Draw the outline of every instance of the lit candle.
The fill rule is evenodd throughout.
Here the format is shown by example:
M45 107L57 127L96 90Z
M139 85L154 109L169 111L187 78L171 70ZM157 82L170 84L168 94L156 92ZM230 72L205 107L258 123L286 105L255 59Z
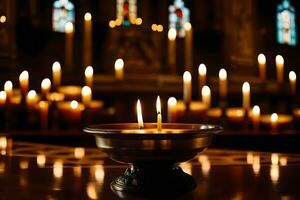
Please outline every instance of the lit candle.
M183 88L184 100L186 104L190 103L191 99L192 91L192 84L191 79L192 81L191 73L189 71L185 71L183 75Z
M81 110L78 103L76 100L72 100L70 103L71 113L71 115L74 120L73 119L74 123L76 120L76 122L80 121L81 117L82 108Z
M73 64L73 43L74 27L72 22L67 22L65 25L66 40L65 47L65 63L67 67L71 68Z
M258 60L259 70L259 74L261 79L264 80L266 79L266 59L265 55L261 53L260 55L259 53L257 60Z
M137 113L138 125L139 129L143 129L144 125L143 123L143 119L141 105L141 104L139 99L137 102Z
M115 78L118 80L122 80L124 76L124 63L123 59L120 58L116 60L115 63L114 68L115 66Z
M6 103L7 95L5 91L0 91L0 106L4 106Z
M38 100L38 98L35 90L30 90L27 95L26 98L26 103L29 110L34 110L37 104Z
M85 84L91 88L92 88L93 84L93 67L91 66L87 66L85 70Z
M243 99L243 107L245 110L249 110L250 106L250 84L248 82L244 82L242 87Z
M90 103L92 99L92 91L90 87L86 86L84 86L81 91L82 103L86 106L88 106Z
M221 70L220 68L219 75L219 92L220 98L225 99L226 99L227 93L227 74L226 70L222 68Z
M208 107L206 108L210 108L211 100L211 91L209 87L205 85L202 89L201 91L202 97L202 99L203 103Z
M19 77L19 81L22 94L24 95L28 92L29 82L29 75L28 70L27 72L26 70L22 72Z
M40 124L41 128L48 128L48 119L49 107L49 103L46 101L41 101L38 103L38 107L40 115Z
M156 103L157 117L157 127L158 131L161 131L162 127L162 121L161 106L160 98L158 95Z
M203 63L199 65L198 70L198 77L200 91L202 88L206 83L206 76L207 70L205 64L203 64Z
M273 113L270 117L271 123L271 127L272 131L276 131L277 129L277 125L278 117L277 113Z
M177 101L175 97L170 97L168 100L168 121L169 123L177 121L176 120L176 109Z
M170 68L175 69L176 65L176 30L175 28L171 28L170 30L169 28L168 35L168 61L169 67L172 67ZM175 73L175 71L171 71L174 73Z
M276 63L277 77L277 82L279 83L283 83L284 67L284 60L282 56L281 55L277 55L275 61L276 59Z
M52 68L52 79L54 87L57 89L57 87L59 87L61 83L61 66L59 62L57 61L53 63Z
M4 91L6 92L7 98L10 102L11 97L12 99L13 91L13 83L10 81L6 81L4 85Z
M296 74L294 71L290 71L289 74L289 78L290 84L291 94L294 95L296 94L296 77L297 79Z
M83 49L83 64L84 66L91 65L92 63L92 17L91 13L87 12L84 16L84 32Z
M244 120L245 116L245 110L242 108L228 108L226 111L226 116L228 117L229 121L234 122L242 122Z
M41 85L42 94L46 97L46 95L50 92L51 86L51 82L49 78L46 78L42 80Z
M256 131L259 127L260 115L260 107L257 105L255 105L252 109L252 117L253 127Z
M193 62L193 51L192 53L193 47L193 33L191 24L188 22L187 21L184 25L185 30L186 34L185 39L185 62L186 70L192 70Z

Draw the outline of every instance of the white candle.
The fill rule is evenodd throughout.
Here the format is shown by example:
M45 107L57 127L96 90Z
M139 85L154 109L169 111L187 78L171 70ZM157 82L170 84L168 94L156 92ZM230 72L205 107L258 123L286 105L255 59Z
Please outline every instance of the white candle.
M200 91L202 88L206 83L206 77L207 69L205 65L205 63L204 65L203 63L199 65L198 70L198 78Z
M61 66L59 62L57 61L53 63L52 68L52 79L54 87L57 89L57 87L59 87L61 83Z
M278 117L277 113L274 113L270 116L271 126L272 131L276 131L277 129Z
M253 127L256 131L259 127L260 115L260 107L257 105L255 105L252 109L252 117Z
M74 27L72 22L67 22L65 25L66 40L65 43L65 63L67 67L71 68L73 63L73 43Z
M22 94L24 95L28 92L29 82L29 75L28 70L27 72L26 70L22 72L19 77L20 86Z
M91 65L92 63L92 17L91 13L87 12L84 16L84 32L83 49L83 64L84 66Z
M258 60L259 70L259 74L261 79L264 80L266 79L266 59L265 55L261 53L260 55L259 53L257 60Z
M290 71L289 74L289 78L290 84L291 94L294 95L296 94L296 77L297 79L296 74L294 71Z
M92 91L90 87L86 86L85 85L82 89L81 93L82 99L82 103L86 106L88 106L90 103L92 99Z
M6 93L8 99L10 100L13 94L13 83L10 81L6 81L4 85L4 90Z
M249 110L250 106L250 84L248 82L244 82L242 87L243 101L243 107L245 110Z
M193 33L191 24L188 22L187 21L184 25L185 31L186 31L185 42L185 62L186 70L192 70L193 62Z
M202 99L203 103L208 107L206 108L210 108L211 100L211 91L209 87L205 85L202 89L201 93L202 95Z
M175 97L170 97L168 100L168 122L170 123L174 122L172 123L176 122L176 109L177 101Z
M41 85L42 94L45 96L50 92L51 86L51 82L49 78L46 78L42 80Z
M276 59L276 63L277 77L277 82L279 83L283 83L284 67L284 60L282 56L281 55L277 55L275 61Z
M115 78L118 80L122 80L124 76L124 63L123 59L120 58L116 60L115 63L114 68L115 66Z
M157 130L160 131L161 131L162 127L162 121L161 106L160 98L158 95L156 103L157 117Z
M220 68L219 75L219 94L221 99L225 99L227 95L227 74L226 70L222 68L221 70Z
M192 96L192 78L190 72L186 71L185 71L183 75L183 89L184 99L185 103L190 103Z
M6 103L7 95L5 91L0 91L0 106L4 106Z
M85 84L91 88L92 88L93 84L93 67L91 66L87 66L85 70Z
M137 113L138 125L139 129L143 129L144 125L143 123L143 119L141 105L140 101L138 98L137 105Z
M174 68L172 72L174 73L177 71L174 71L176 66L176 29L172 28L170 30L169 28L168 35L168 61L169 67Z
M34 110L36 107L38 100L38 98L35 90L30 90L27 95L26 98L26 103L29 110Z

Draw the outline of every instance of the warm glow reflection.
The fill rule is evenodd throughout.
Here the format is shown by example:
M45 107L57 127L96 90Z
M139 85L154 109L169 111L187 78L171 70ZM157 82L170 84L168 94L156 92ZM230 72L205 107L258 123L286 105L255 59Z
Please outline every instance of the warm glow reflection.
M279 174L280 174L279 170L279 166L277 165L271 165L270 174L271 179L273 183L277 183L279 179Z
M6 21L6 16L2 15L0 18L0 23L5 23Z
M253 157L254 159L253 154L252 152L247 152L247 164L253 164Z
M71 109L77 109L79 105L77 101L76 100L72 100L70 104Z
M204 155L200 155L198 159L198 160L201 165L201 167L202 173L204 177L208 177L209 175L210 170L211 166L210 162L208 158L208 156Z
M56 160L53 165L53 174L55 178L61 178L63 175L63 162L60 160Z
M271 118L271 122L277 122L278 118L278 114L277 113L273 113L270 118Z
M7 138L5 136L1 136L0 139L0 149L2 150L7 148Z
M65 32L68 33L73 33L74 29L74 26L72 22L67 22L65 25Z
M255 175L258 175L260 171L260 156L258 155L254 156L253 157L253 161L252 165L253 171Z
M102 165L96 165L94 166L95 170L95 175L94 173L96 181L100 183L103 183L105 174L104 169Z
M192 175L192 164L189 162L182 162L184 163L180 163L180 165L179 165L185 173L190 174L188 175Z
M98 195L96 187L96 184L93 182L89 182L87 185L86 191L89 198L92 199L98 199Z
M22 169L28 169L29 165L29 162L26 160L21 160L19 164L19 168Z
M37 155L37 165L40 167L45 167L46 160L46 156L44 154L41 154Z
M142 23L142 18L136 18L135 23L137 25L141 25Z
M290 71L289 74L289 80L291 81L295 81L296 79L296 73L294 71Z
M170 28L168 32L168 39L171 40L175 40L176 38L176 29L174 28Z
M74 149L74 157L78 159L80 159L84 158L85 154L85 149L80 147L78 147Z
M81 166L74 166L73 169L74 175L77 177L81 177L82 171L82 170Z
M274 153L272 153L271 156L271 161L272 165L278 165L279 161L279 157L278 154Z
M228 79L227 78L227 74L226 70L222 68L221 70L220 68L219 75L219 79L224 80Z
M287 157L281 157L279 160L280 165L282 166L286 166L287 164Z
M141 105L140 101L138 98L137 105L137 116L138 122L138 126L141 130L144 126L143 123L143 119Z
M265 64L266 63L266 59L265 55L261 53L262 54L259 54L257 59L259 64Z
M157 30L158 32L162 32L163 30L163 26L159 24L158 26L157 24Z
M198 74L204 76L205 76L207 72L207 68L206 68L205 64L201 63L198 68Z
M84 19L84 20L89 21L93 18L92 17L91 13L87 12L86 14L85 12Z

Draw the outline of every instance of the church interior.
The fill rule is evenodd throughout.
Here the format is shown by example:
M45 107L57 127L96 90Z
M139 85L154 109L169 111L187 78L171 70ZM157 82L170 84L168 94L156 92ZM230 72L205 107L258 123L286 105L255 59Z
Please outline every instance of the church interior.
M4 199L205 199L279 199L286 200L299 198L300 175L296 172L300 169L300 102L298 74L299 54L300 2L295 0L273 0L269 1L249 0L115 0L111 1L97 0L0 0L0 7L0 95L0 185L0 196Z

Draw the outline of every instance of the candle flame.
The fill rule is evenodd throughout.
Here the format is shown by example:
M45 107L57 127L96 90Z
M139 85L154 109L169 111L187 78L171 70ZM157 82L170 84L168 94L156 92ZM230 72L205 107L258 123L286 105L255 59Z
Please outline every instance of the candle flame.
M205 65L206 64L201 63L198 68L198 74L201 75L206 75L207 71L207 69Z
M157 96L156 106L157 114L161 114L161 103L160 98L161 97Z
M273 113L271 116L271 122L276 122L278 119L278 114L277 113Z
M0 22L3 23L5 23L7 18L5 17L7 16L2 15L0 18Z
M266 63L266 59L265 55L261 53L262 54L259 54L257 59L259 64L265 64Z
M115 66L115 70L119 70L123 69L124 65L124 63L123 59L120 58L115 61L115 65L113 66Z
M202 96L209 96L211 93L211 91L209 87L205 85L206 86L203 86L201 90Z
M109 26L110 28L114 28L116 26L116 22L114 20L110 20L109 22Z
M50 90L51 86L51 82L49 78L46 78L42 80L41 84L41 88L44 90Z
M256 116L260 115L260 107L257 105L255 105L252 110L253 115Z
M74 30L74 26L72 22L67 22L65 25L65 32L68 33L72 33Z
M88 86L84 86L81 91L82 96L90 95L92 92L91 88Z
M224 80L228 79L227 78L227 73L225 69L223 67L221 70L220 68L219 75L219 79Z
M37 95L35 90L30 90L27 95L29 99L34 99L36 96Z
M24 70L20 75L19 78L20 82L23 80L28 80L29 79L29 75L28 71Z
M70 104L71 109L75 109L78 108L78 102L76 100L72 100Z
M276 60L276 64L284 64L284 59L281 55L277 55L275 59Z
M242 88L243 94L245 92L249 92L250 90L250 84L248 82L244 82Z
M84 19L84 20L89 21L93 18L92 17L91 13L87 12L86 14L85 12Z
M61 70L61 66L59 62L57 61L55 61L52 66L52 71L60 71Z
M85 75L86 77L90 77L93 76L93 67L91 66L87 66L85 70Z
M185 71L183 75L183 79L185 83L186 82L191 81L192 77L191 78L191 73L189 71Z
M176 33L177 35L176 30L175 28L170 28L168 32L168 39L171 40L175 40L176 38Z
M186 22L184 25L185 30L188 31L192 29L191 23L190 22Z
M296 73L294 71L290 71L289 74L289 78L291 81L295 81L296 79Z
M177 102L176 98L174 97L170 97L168 100L168 105L172 106L176 106Z
M1 101L5 101L7 97L7 95L5 91L0 91L0 99Z
M13 89L13 83L10 81L6 81L4 85L4 91L7 91L5 92L9 91Z
M138 98L137 105L137 113L138 125L141 130L144 126L143 121L143 119L142 112L140 100Z

